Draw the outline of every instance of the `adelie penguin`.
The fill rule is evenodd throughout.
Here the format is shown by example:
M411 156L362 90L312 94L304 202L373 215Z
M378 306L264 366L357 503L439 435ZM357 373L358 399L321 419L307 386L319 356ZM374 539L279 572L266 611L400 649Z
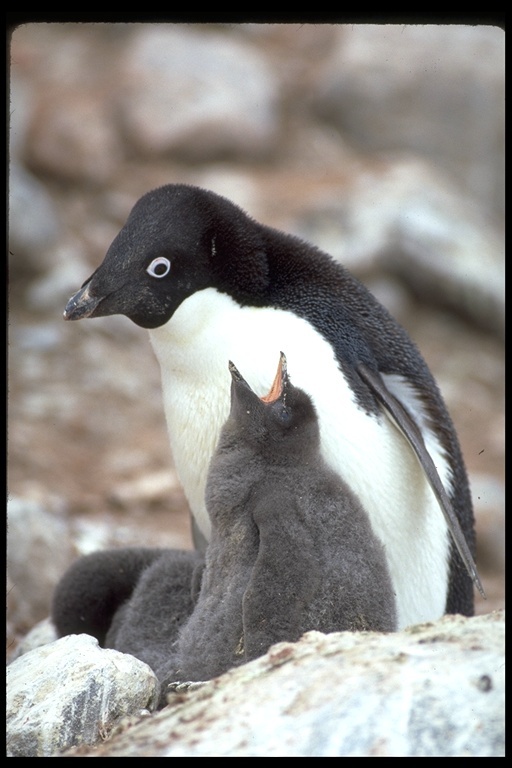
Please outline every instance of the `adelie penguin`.
M295 384L311 396L319 417L322 453L328 465L343 476L368 513L373 530L384 546L397 601L398 627L439 618L443 613L473 614L473 582L482 590L473 560L475 545L473 511L466 473L455 430L431 372L406 332L359 281L328 255L297 238L257 223L231 202L211 192L187 185L168 185L147 193L137 202L102 263L68 303L63 316L69 320L122 313L147 330L161 367L164 404L174 461L192 511L197 541L210 539L210 526L204 500L207 469L229 410L229 389L225 380L225 360L235 360L259 395L274 374L276 356L285 349Z
M310 397L292 384L287 371L285 355L281 354L275 380L268 394L260 399L231 362L231 408L211 463L206 486L206 501L212 529L199 595L194 611L180 632L175 658L168 673L168 680L206 680L266 653L272 644L283 641L295 642L307 631L393 631L396 627L396 604L383 546L374 534L369 519L359 500L321 456L318 418Z

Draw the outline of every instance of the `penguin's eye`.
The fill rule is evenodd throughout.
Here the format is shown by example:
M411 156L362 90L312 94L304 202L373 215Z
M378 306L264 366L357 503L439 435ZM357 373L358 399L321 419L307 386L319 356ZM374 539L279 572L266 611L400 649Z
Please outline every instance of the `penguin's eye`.
M170 271L171 265L170 261L164 257L158 257L153 260L149 265L146 270L149 275L156 278L162 278L166 276Z

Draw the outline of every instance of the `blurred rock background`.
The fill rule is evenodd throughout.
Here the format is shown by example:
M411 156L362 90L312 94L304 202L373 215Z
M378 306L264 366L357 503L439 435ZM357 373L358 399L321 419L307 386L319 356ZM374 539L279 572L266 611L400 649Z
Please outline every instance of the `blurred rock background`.
M207 187L229 197L262 222L298 234L339 258L372 289L415 339L438 380L458 430L472 485L478 532L478 566L489 600L477 600L478 614L504 606L504 31L493 26L264 24L33 24L16 27L10 41L10 57L8 531L8 651L34 623L48 614L53 585L73 557L100 547L135 544L190 547L187 507L173 470L161 400L159 372L145 332L123 317L64 324L62 314L67 299L97 267L137 198L162 183L181 182Z

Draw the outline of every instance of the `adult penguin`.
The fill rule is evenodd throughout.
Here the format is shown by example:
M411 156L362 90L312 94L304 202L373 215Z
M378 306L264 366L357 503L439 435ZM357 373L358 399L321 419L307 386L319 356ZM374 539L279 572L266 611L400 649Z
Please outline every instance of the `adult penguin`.
M233 203L211 192L189 185L168 185L147 193L137 202L103 262L66 305L65 320L123 314L148 330L161 368L164 405L174 461L193 514L197 541L209 538L210 528L204 497L207 469L229 410L229 389L225 375L225 360L236 360L257 393L261 395L274 372L276 355L285 348L295 384L311 396L320 419L321 449L327 464L344 477L369 514L373 530L384 545L397 600L398 626L435 619L447 612L473 615L473 582L481 589L473 559L475 544L473 511L466 473L455 430L431 372L407 333L361 283L328 255L297 238L255 222Z

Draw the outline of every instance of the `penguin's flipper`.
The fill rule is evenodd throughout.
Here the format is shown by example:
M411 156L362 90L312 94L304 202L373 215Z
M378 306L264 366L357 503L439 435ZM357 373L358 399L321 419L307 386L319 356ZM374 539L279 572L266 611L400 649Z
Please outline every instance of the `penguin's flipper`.
M370 388L377 399L386 410L405 437L416 455L426 475L428 481L437 499L457 549L472 580L482 596L486 598L477 570L474 560L449 498L445 490L433 461L425 445L420 429L409 413L395 396L388 390L379 374L373 371L364 364L360 362L356 367L361 377Z

